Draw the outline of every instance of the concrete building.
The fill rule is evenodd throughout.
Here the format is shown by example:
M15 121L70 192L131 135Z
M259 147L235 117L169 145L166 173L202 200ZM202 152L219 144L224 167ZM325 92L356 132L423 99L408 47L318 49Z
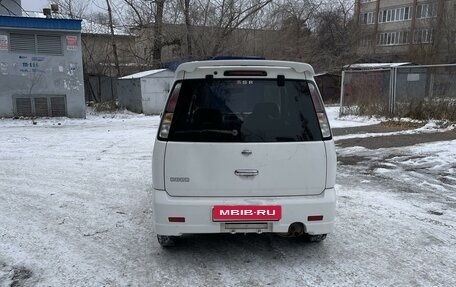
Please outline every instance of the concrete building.
M446 63L456 61L456 0L356 0L355 19L358 19L358 25L360 34L358 53L365 59L369 61L376 60L386 62L409 61L417 63Z
M77 20L10 16L10 11L5 15L0 15L0 87L0 117L25 116L52 116L85 117L85 106L81 43L81 21ZM1 4L6 6L8 2L4 0Z

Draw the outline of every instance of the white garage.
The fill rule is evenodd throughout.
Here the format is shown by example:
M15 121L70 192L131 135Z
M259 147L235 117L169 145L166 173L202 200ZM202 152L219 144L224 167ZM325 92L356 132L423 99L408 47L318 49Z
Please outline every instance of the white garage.
M159 114L162 110L164 106L170 89L174 79L174 72L167 69L157 69L142 72L126 76L119 78L117 89L119 105L133 112L147 114L145 115Z

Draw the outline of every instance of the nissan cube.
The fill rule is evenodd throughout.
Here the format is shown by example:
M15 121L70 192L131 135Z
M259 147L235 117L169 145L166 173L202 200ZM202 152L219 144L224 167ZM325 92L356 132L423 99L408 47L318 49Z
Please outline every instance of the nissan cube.
M277 233L301 237L309 241L321 241L333 230L336 200L335 184L336 172L336 159L335 146L323 103L314 79L314 69L308 64L295 62L260 60L221 60L182 63L176 70L176 78L163 111L153 151L153 204L154 224L159 243L163 246L173 246L178 237L188 234L227 233Z

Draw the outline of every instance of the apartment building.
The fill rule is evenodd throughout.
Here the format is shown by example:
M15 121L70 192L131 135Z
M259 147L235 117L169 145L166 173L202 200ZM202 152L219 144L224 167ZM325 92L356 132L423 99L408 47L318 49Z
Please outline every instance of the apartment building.
M358 53L362 58L387 62L404 61L412 61L418 63L443 63L456 62L456 0L356 0L355 17L358 21L359 35Z

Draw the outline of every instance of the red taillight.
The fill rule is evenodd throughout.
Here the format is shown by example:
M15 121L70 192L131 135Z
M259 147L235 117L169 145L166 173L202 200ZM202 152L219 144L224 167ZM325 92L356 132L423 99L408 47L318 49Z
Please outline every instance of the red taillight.
M175 108L177 103L178 98L180 93L181 83L177 83L174 88L169 97L163 116L161 124L159 128L159 137L163 139L167 139L169 134L169 132L171 125Z
M169 134L169 132L171 125L173 117L173 113L165 113L163 116L162 122L159 130L159 134L160 138L167 139Z
M316 87L313 83L309 83L309 86L310 92L314 106L317 115L321 130L323 138L330 138L331 136L331 132L328 119L324 110L324 106L319 93Z
M308 221L322 221L323 219L323 215L315 215L311 216L308 216Z
M185 222L185 217L168 217L169 222L178 222L182 223Z
M266 71L256 70L229 70L224 72L224 76L267 76L267 72Z

